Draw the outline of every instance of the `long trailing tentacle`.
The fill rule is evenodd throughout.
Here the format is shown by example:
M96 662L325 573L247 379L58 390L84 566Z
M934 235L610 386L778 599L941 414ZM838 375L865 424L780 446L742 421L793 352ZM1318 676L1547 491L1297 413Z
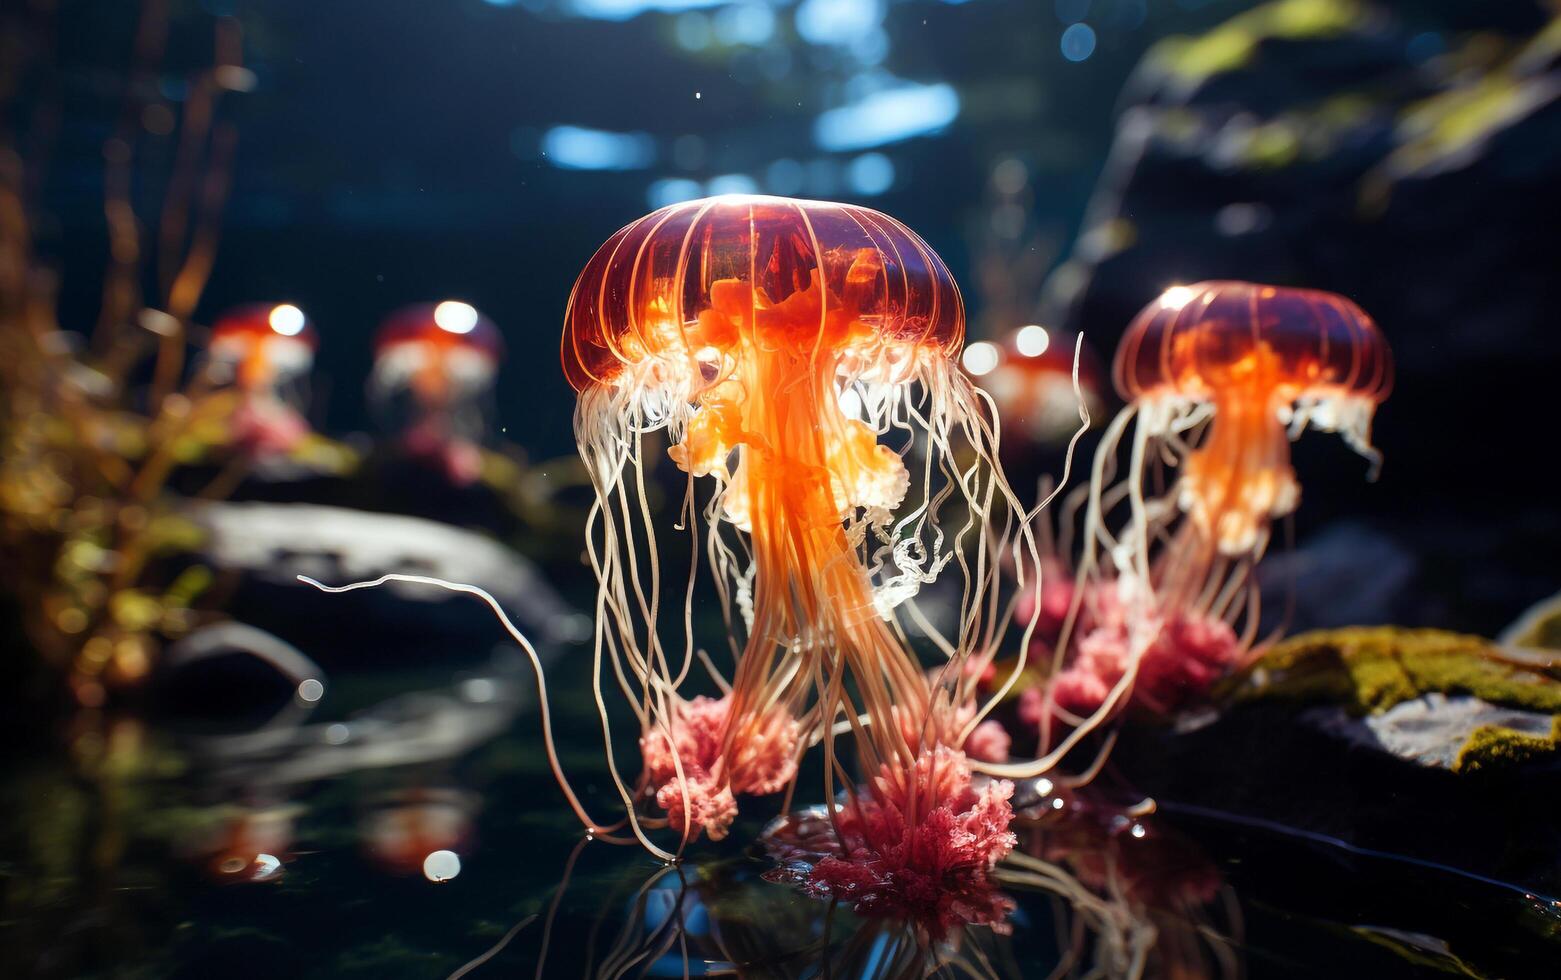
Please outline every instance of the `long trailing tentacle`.
M514 623L497 599L490 593L478 586L415 574L389 573L375 579L332 586L306 575L297 576L298 580L323 592L336 594L375 588L394 582L432 586L453 592L475 596L488 605L506 631L528 656L536 678L545 749L554 776L575 814L591 834L601 839L609 839L610 826L595 820L588 814L564 773L556 751L544 668L539 655L530 641ZM619 780L619 785L635 836L646 849L664 860L673 861L676 856L659 847L646 837L635 819L632 798Z

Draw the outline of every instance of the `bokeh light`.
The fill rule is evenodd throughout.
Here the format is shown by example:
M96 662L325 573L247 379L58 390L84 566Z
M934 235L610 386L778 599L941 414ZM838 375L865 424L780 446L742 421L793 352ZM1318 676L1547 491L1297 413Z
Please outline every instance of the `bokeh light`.
M967 345L962 357L962 365L969 374L979 377L988 374L998 366L1000 359L1000 352L996 345L989 342L980 341Z
M1087 23L1074 23L1063 32L1060 44L1062 54L1068 61L1081 62L1092 56L1096 46L1096 33Z

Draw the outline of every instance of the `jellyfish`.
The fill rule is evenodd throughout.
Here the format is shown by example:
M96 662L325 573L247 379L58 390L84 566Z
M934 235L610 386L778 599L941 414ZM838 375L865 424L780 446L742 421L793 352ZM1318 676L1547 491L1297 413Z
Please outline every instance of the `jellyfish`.
M563 372L578 394L575 434L599 499L590 519L588 552L600 584L596 638L598 703L604 673L617 681L638 715L653 783L686 829L700 815L718 832L736 812L728 795L794 785L795 754L824 743L826 800L839 784L856 797L836 747L837 735L850 734L864 774L911 773L945 745L956 751L984 719L988 705L960 716L975 682L969 665L989 661L1010 620L1010 605L999 600L998 553L1033 545L1023 510L1002 475L989 403L956 366L966 324L960 294L944 263L913 231L886 215L851 205L729 195L656 210L613 235L586 265L571 294L562 341ZM669 457L686 478L679 523L710 572L704 580L693 563L670 631L646 476L652 462L650 433L664 433ZM733 638L734 668L717 704L694 707L679 692L696 654L690 609L700 581L713 588ZM914 597L952 566L960 577L946 631L921 614ZM909 629L943 658L930 684L911 646ZM937 806L912 788L904 799L912 824ZM620 777L617 786L633 818L636 795ZM691 741L693 718L715 725ZM688 741L700 753L662 751Z
M1094 462L1085 522L1085 538L1066 635L1076 636L1070 664L1053 677L1050 692L1030 695L1032 716L1050 716L1058 706L1066 723L1136 700L1163 715L1196 696L1249 655L1258 626L1256 587L1250 572L1266 548L1272 522L1296 509L1301 489L1290 460L1290 443L1309 427L1337 433L1370 463L1373 478L1381 460L1369 437L1375 410L1391 391L1392 366L1389 346L1370 318L1350 300L1325 292L1229 281L1170 287L1133 320L1118 348L1113 368L1117 390L1128 404L1107 430ZM1149 472L1158 462L1173 473L1167 493L1153 496ZM1133 425L1126 478L1113 483L1120 446L1129 425ZM1126 504L1127 520L1120 534L1107 529L1108 518Z
M382 323L374 342L374 366L369 385L371 400L385 413L396 409L403 417L402 445L411 457L438 465L456 485L466 485L478 478L483 460L478 446L487 428L480 396L490 390L505 351L497 326L467 303L449 300L436 304L419 304L396 311ZM408 404L394 405L402 396Z
M969 345L962 360L966 369L992 397L1007 434L1018 436L1005 442L1005 446L1026 447L1064 445L1079 427L1080 394L1087 414L1099 415L1103 407L1103 372L1093 350L1073 337L1032 323L1014 330L1001 344L983 343ZM1075 362L1078 385L1075 389Z
M312 323L296 305L284 304L252 304L225 312L213 326L208 344L208 380L217 386L231 386L239 396L230 421L230 439L243 455L251 457L285 454L308 434L309 426L284 392L285 385L304 376L312 366L319 337Z

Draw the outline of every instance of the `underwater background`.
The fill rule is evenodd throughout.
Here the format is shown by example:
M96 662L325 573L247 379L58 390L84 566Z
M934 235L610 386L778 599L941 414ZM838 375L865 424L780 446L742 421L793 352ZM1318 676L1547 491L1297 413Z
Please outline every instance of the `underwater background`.
M1549 2L1302 0L495 0L302 2L21 0L0 14L0 294L6 398L1 629L9 679L0 709L0 975L45 977L450 976L471 965L477 975L1030 976L1554 976L1561 958L1555 733L1561 542L1554 464L1561 291L1561 10ZM1277 528L1261 577L1269 625L1286 631L1264 674L1202 719L1124 729L1098 796L1028 785L1036 854L1069 870L1066 884L1013 879L1011 935L978 929L952 949L776 882L757 838L776 808L745 810L736 831L669 869L637 849L584 841L541 753L534 680L527 658L478 603L404 587L330 597L300 584L410 571L484 585L510 611L545 661L562 761L588 803L617 806L589 693L594 577L580 555L590 490L575 456L574 396L556 354L572 283L603 240L654 208L727 193L848 201L895 215L938 252L963 290L969 341L999 345L1030 323L1109 355L1135 314L1171 285L1226 278L1330 290L1368 310L1393 350L1397 381L1371 433L1385 460L1377 481L1341 440L1308 435L1293 446L1303 504ZM243 445L227 422L168 431L168 386L189 396L237 309L306 313L304 371L277 380L288 414ZM393 311L451 300L499 338L470 368L456 436L429 448L416 422L426 397L380 333ZM1466 722L1400 718L1402 733L1367 723L1393 708L1472 695L1525 739L1469 762ZM1062 470L1066 439L1039 439L1003 460L1021 493ZM85 372L59 397L18 339L35 328ZM88 457L129 502L63 475ZM650 492L670 524L681 482L665 472ZM170 314L194 353L167 369ZM696 606L700 629L720 631L719 611ZM1104 417L1120 403L1101 382Z

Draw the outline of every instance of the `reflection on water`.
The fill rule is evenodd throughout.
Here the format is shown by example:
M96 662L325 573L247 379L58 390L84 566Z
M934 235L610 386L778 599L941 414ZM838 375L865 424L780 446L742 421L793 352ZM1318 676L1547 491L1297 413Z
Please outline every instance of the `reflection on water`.
M1013 911L999 928L968 926L938 937L916 923L809 895L790 884L748 826L724 845L702 845L680 866L659 865L637 849L580 839L540 757L523 664L503 649L477 671L331 677L317 702L291 696L259 723L80 716L67 755L7 768L0 795L14 817L0 851L4 900L0 970L6 976L759 976L764 977L1311 976L1335 963L1364 964L1386 977L1462 963L1498 975L1523 975L1504 968L1553 953L1561 910L1541 897L1417 864L1386 860L1206 818L1169 820L1145 801L1115 799L1104 787L1075 792L1043 778L1021 785L1015 798L1020 845L995 876ZM589 796L612 791L593 752L569 759ZM564 705L558 724L589 723L588 705Z

